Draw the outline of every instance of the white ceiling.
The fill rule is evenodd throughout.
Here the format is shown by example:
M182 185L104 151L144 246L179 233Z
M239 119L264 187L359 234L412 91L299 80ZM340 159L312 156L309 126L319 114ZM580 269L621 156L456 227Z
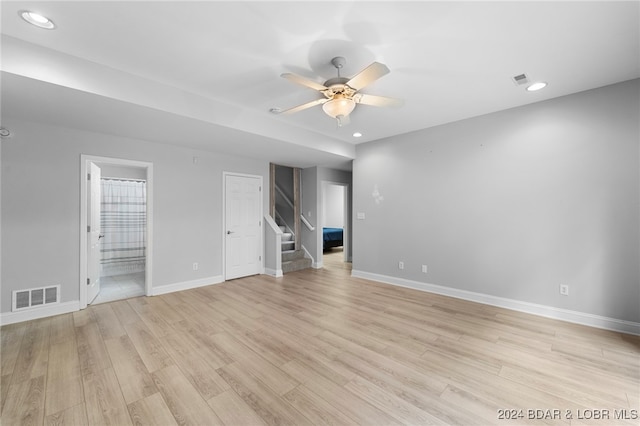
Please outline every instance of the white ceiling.
M359 2L272 2L162 1L97 2L91 1L46 2L2 1L1 6L2 58L2 119L14 117L161 142L178 143L197 148L265 158L278 163L305 167L316 164L346 168L355 154L354 145L640 77L640 2L563 2ZM319 106L288 116L270 114L270 107L287 108L319 98L320 94L279 77L282 72L292 72L321 83L336 75L330 61L335 56L344 56L348 62L341 75L352 76L374 61L385 63L392 71L361 92L405 99L399 110L357 105L349 126L338 128ZM42 30L23 22L17 13L24 9L44 14L56 22L56 30ZM550 84L543 91L530 93L510 79L521 73ZM355 130L364 134L359 140L352 137Z

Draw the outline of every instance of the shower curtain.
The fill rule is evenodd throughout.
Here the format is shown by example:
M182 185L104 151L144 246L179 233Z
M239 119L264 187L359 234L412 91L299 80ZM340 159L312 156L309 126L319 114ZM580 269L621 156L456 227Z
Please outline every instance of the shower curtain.
M146 215L146 181L104 178L101 181L102 196L101 209L101 229L103 236L101 250L101 276L119 275L145 271Z

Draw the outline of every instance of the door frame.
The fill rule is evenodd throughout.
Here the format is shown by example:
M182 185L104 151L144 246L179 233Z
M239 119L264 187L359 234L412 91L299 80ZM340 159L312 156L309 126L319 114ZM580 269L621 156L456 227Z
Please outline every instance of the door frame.
M226 201L227 197L226 190L226 182L227 176L234 176L259 179L260 191L261 192L259 209L260 213L261 229L259 240L260 254L260 258L261 264L259 274L265 274L264 243L264 213L263 209L264 203L264 191L263 176L242 173L223 171L222 176L222 219L221 228L222 250L222 276L224 281L226 281L226 257L227 243L226 232L227 228L226 217Z
M343 232L343 254L344 262L350 261L349 256L349 251L351 243L350 236L350 231L351 227L349 211L350 189L350 184L342 182L326 181L321 181L321 188L320 195L321 203L319 211L319 222L318 227L321 229L324 222L324 211L326 207L325 193L327 186L338 186L343 187L343 219L344 223ZM323 233L318 231L317 245L317 249L321 259L323 255Z
M90 163L107 164L117 166L126 166L146 169L146 194L147 198L146 215L146 240L145 263L145 295L150 296L152 287L153 243L153 163L140 161L81 154L80 166L80 259L79 306L81 310L87 308L87 294L86 281L88 276L87 265L87 219L88 210L87 206L88 200L87 191L88 187L86 178Z

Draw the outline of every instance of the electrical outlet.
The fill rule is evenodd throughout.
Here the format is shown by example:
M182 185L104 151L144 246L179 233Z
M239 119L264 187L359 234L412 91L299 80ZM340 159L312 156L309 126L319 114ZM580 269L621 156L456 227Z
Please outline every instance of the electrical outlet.
M399 261L398 266L398 268L402 270L403 268L404 270L404 263L403 261Z
M427 265L422 265L422 271L423 273L427 273L428 270Z
M569 294L569 286L567 285L561 284L559 288L560 290L560 294L564 296L568 296Z
M193 270L196 271L198 270L199 266L197 262L194 262L193 265Z

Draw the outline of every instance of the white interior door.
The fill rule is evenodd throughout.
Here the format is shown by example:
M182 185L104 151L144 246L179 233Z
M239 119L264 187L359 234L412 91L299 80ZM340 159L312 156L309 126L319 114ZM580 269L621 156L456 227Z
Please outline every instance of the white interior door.
M90 304L98 294L100 290L100 252L101 226L100 221L101 199L101 169L93 163L89 163L89 172L90 176L88 188L88 204L87 255L87 272L88 276L87 283L87 303Z
M262 180L258 177L252 177L232 175L225 175L225 279L232 279L261 273L262 215L262 197L261 190Z

